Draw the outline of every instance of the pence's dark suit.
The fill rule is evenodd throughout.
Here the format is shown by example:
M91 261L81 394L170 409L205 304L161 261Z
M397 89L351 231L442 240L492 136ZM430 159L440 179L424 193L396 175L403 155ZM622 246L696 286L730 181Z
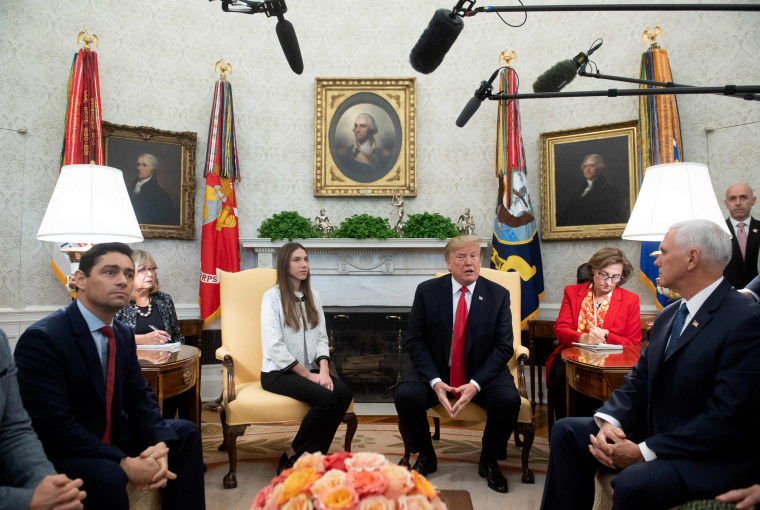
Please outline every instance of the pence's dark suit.
M87 495L84 506L92 508L128 508L125 486L128 478L118 464L124 457L137 455L147 447L164 440L169 447L169 469L178 475L177 480L169 481L163 495L164 508L204 508L203 469L200 434L193 423L183 420L163 420L154 396L150 391L140 369L132 329L117 320L112 321L117 348L115 382L113 397L111 444L101 442L106 426L106 386L96 344L76 301L31 326L20 337L15 352L22 400L48 456L58 470L73 478L82 477Z
M481 459L489 461L506 458L506 446L510 431L514 428L520 408L520 399L514 384L514 380L507 370L507 363L513 354L513 338L511 320L509 294L505 288L480 276L474 288L466 326L465 355L466 381L474 379L482 389L471 401L487 410L488 416L483 438L483 453ZM438 377L448 384L450 372L449 361L451 349L453 326L452 278L450 274L421 283L417 288L407 330L406 344L413 366L411 371L396 390L395 400L400 422L409 431L412 441L412 450L430 456L433 452L425 410L437 404L438 399L428 383Z
M621 471L614 483L613 508L670 508L694 499L708 499L733 488L747 486L757 481L760 471L760 409L756 398L760 391L760 306L740 294L724 279L686 325L673 353L666 360L664 354L679 301L665 308L655 320L648 346L631 373L599 411L619 420L627 438L636 443L643 441L657 456L657 460L637 463ZM560 509L591 508L594 495L594 473L600 465L589 453L589 435L599 431L591 418L571 418L558 421L553 428L549 465L542 509Z
M724 270L724 275L731 284L738 289L745 287L754 277L758 275L758 255L760 251L760 221L751 217L747 231L747 241L745 257L742 257L735 230L730 219L725 220L732 235L732 257L728 264Z

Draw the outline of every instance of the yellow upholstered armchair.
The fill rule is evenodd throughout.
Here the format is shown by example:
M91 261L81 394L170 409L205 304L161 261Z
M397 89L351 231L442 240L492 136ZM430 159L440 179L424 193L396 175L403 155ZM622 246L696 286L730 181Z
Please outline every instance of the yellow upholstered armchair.
M227 449L231 469L224 479L224 488L233 488L237 486L236 471L237 462L236 439L244 433L247 426L253 424L266 424L301 421L310 408L307 404L292 398L268 392L261 388L260 377L263 357L262 353L260 316L262 295L276 283L276 270L267 268L257 268L235 273L222 272L220 282L222 346L216 351L216 358L223 361L223 389L221 419L223 430L223 442L219 450ZM357 427L357 420L352 403L343 420L346 425L345 450L350 451L351 443Z
M521 334L521 290L519 272L505 272L481 267L480 275L506 288L510 294L510 309L512 316L512 322L514 342L514 354L508 363L508 367L515 380L521 399L521 405L516 426L514 432L514 439L516 447L522 447L522 465L523 473L521 479L523 483L534 483L534 475L528 466L529 456L534 438L534 431L532 423L532 409L527 394L524 372L528 357L529 349L520 344ZM469 403L456 418L460 420L485 421L487 416L485 410L473 403ZM435 432L432 439L440 440L440 417L448 418L448 414L440 404L428 409L427 416L434 418ZM409 466L410 449L408 437L405 430L401 429L405 450L404 456L398 464ZM447 273L440 273L435 276L441 276Z

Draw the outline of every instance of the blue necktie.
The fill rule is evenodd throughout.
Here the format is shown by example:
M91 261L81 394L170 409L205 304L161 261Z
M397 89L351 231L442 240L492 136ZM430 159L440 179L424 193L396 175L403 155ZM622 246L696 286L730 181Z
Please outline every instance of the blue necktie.
M674 318L671 333L670 339L666 347L665 356L666 360L671 355L675 348L681 335L682 330L684 325L685 319L688 314L688 309L685 301L679 308Z

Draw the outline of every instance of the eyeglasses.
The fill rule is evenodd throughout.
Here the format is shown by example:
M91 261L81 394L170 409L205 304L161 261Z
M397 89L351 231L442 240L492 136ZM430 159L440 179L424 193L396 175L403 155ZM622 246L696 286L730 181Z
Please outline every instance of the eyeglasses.
M603 280L610 280L616 283L622 280L622 275L610 275L606 273L601 271L597 271L598 276Z
M150 272L154 273L155 274L157 270L157 267L153 266L154 267L141 267L137 272L141 274L146 274Z

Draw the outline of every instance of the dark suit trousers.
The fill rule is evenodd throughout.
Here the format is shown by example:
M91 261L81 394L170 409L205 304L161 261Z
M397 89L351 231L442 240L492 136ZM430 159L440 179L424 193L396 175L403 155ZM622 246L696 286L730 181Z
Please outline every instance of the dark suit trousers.
M166 420L178 436L178 440L169 442L169 470L176 474L177 478L168 482L162 493L162 508L166 510L205 509L204 470L200 429L193 423L185 420ZM58 472L66 474L70 478L82 478L84 483L82 488L87 494L84 504L86 509L103 509L128 510L129 506L126 490L128 478L117 462L106 459L63 458L52 461ZM137 456L150 445L120 445L129 456Z
M292 444L294 452L298 457L305 452L310 453L320 452L327 454L339 425L345 414L353 398L350 388L340 380L332 376L333 386L333 392L293 372L289 370L283 371L261 372L261 387L267 391L291 397L311 405L311 409L304 418Z
M507 442L516 424L521 402L519 395L514 385L498 385L494 384L482 388L471 401L487 411L487 419L482 441L481 461L491 461L507 459ZM396 389L394 400L400 425L408 431L411 442L411 452L418 452L422 455L432 456L434 453L426 411L440 402L429 384L418 381L403 381Z
M644 509L651 510L672 508L696 499L712 499L717 495L731 489L751 485L752 475L749 468L734 460L666 459L657 459L653 461L637 463L619 472L613 481L613 510L629 510ZM579 510L592 509L594 497L594 477L598 468L603 467L591 454L588 448L590 435L596 435L599 429L592 418L565 418L555 423L552 432L549 461L541 510Z

